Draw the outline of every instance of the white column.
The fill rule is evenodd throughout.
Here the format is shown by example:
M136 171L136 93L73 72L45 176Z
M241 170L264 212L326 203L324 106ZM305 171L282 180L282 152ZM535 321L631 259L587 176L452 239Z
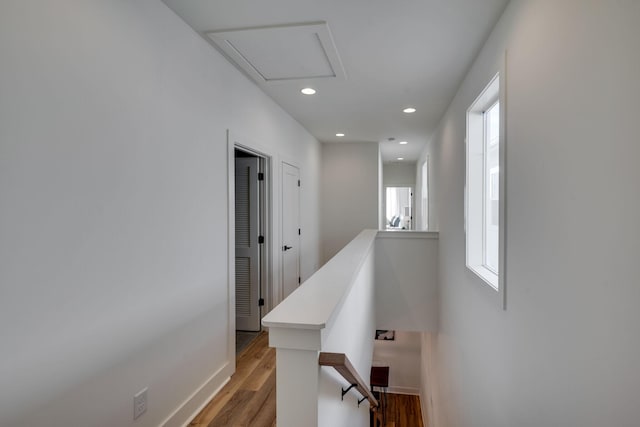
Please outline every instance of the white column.
M277 427L318 427L318 411L319 369L318 360L321 342L321 331L317 329L303 329L270 327L269 331L270 347L276 347Z

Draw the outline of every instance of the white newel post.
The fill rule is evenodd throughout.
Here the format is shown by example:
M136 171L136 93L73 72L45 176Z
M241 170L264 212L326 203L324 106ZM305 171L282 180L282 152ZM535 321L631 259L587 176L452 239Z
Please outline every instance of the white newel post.
M269 330L269 336L270 346L276 348L277 427L316 427L318 423L318 397L319 369L318 360L321 343L321 329L301 329L271 326Z

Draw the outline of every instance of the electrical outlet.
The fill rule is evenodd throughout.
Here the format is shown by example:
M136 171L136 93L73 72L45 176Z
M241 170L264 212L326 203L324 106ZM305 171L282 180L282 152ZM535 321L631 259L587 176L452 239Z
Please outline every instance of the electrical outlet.
M134 420L138 418L146 412L147 408L147 394L148 388L145 388L134 395Z

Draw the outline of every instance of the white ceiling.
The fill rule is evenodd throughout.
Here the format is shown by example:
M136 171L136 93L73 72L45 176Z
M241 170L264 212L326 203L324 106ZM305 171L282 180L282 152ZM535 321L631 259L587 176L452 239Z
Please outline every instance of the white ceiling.
M470 64L509 0L191 0L162 0L206 39L223 52L280 105L321 142L379 142L384 161L393 161L399 156L408 161L415 161L447 107ZM303 96L299 90L309 85L318 91L314 96ZM417 113L405 114L401 110L408 106L416 107ZM338 132L347 134L342 138L335 137ZM399 145L405 139L409 144Z

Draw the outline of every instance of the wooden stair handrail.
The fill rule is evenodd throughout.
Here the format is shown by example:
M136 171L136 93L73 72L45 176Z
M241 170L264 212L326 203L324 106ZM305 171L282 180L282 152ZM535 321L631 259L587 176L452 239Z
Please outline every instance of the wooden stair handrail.
M368 399L371 407L378 407L379 403L355 369L348 358L344 353L338 353L320 352L319 359L319 366L329 366L335 368L349 383L351 385L358 389L358 390L362 396Z

